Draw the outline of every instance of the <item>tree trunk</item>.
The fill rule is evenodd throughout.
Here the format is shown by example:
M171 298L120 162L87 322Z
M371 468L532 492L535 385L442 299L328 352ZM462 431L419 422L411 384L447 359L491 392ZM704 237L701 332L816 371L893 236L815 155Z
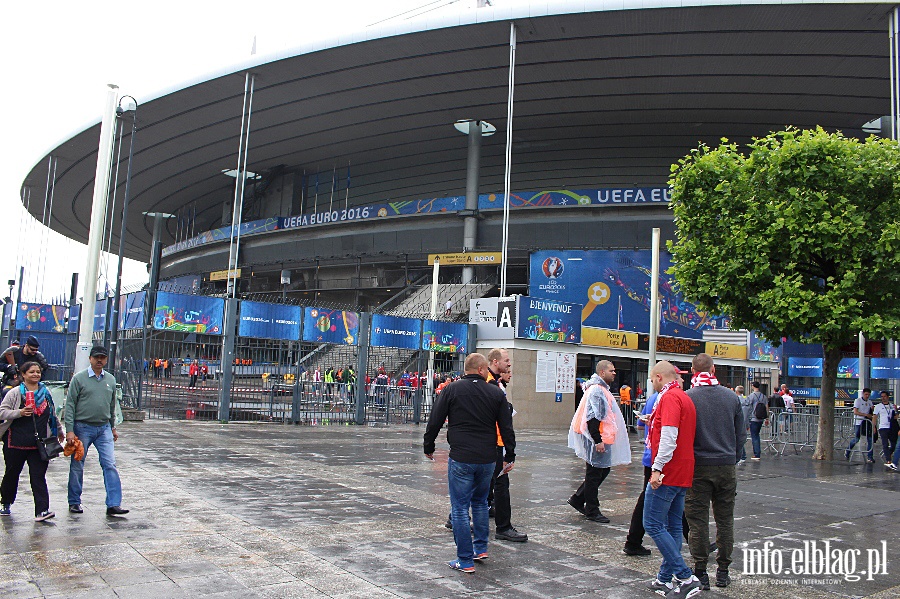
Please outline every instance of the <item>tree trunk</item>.
M821 460L832 459L834 442L834 413L836 382L838 367L841 358L840 347L825 347L819 410L819 420L816 447L813 455L813 459Z

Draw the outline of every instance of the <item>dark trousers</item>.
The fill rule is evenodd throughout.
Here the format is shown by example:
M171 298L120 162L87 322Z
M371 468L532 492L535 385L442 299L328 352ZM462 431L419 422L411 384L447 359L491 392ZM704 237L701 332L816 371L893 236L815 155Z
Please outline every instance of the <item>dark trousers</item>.
M883 451L885 458L885 463L890 462L895 448L897 439L896 434L892 435L892 428L887 428L885 429L879 429L878 432L883 447Z
M603 468L595 467L586 462L586 468L585 479L575 492L573 496L573 503L583 506L586 515L590 516L600 513L598 492L600 486L608 475L611 469L609 467Z
M190 381L189 385L190 387L194 387L195 386L197 381L198 375L194 374L195 375L190 375Z
M19 478L26 462L29 468L30 483L34 499L36 516L45 511L49 510L49 494L46 479L46 474L49 463L42 460L36 449L27 450L8 448L4 444L3 453L6 467L0 488L0 504L13 504L16 500Z
M639 496L632 515L630 527L626 539L625 546L631 548L637 548L642 546L645 531L643 523L643 517L645 493L646 488L652 473L652 468L644 466L644 478L642 487L642 491Z
M695 571L706 571L709 555L709 511L711 503L716 527L717 561L719 569L726 570L730 567L734 540L734 511L736 492L736 474L734 466L711 466L695 465L693 484L686 494L684 514L690 526L689 541L690 552L695 564Z
M488 504L494 507L496 531L501 532L511 529L511 510L509 486L509 474L497 477L502 470L504 461L504 448L497 446L497 458L491 484L488 500Z

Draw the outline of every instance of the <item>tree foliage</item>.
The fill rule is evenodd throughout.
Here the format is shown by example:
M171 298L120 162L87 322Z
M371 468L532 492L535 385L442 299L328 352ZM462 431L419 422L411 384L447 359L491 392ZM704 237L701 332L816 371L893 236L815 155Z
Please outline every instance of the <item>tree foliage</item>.
M860 331L874 338L900 337L900 157L900 147L896 142L872 137L864 141L821 130L787 129L753 141L745 153L725 139L715 150L702 145L672 167L672 202L676 226L676 241L668 243L674 261L673 271L682 293L713 313L731 315L732 326L756 330L772 342L786 336L809 343L822 343L826 355L825 368L822 393L822 412L832 403L839 348L852 341Z

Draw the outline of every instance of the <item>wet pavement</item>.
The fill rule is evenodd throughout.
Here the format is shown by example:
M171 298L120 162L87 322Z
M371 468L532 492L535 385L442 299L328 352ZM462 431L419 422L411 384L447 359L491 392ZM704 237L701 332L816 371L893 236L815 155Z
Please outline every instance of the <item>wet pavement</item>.
M85 469L84 515L70 515L66 509L67 460L53 460L48 475L54 520L36 524L26 474L11 518L0 518L0 597L115 597L322 598L455 597L469 594L488 597L654 597L645 587L659 566L659 555L649 537L644 542L654 553L644 558L624 556L621 549L643 478L640 463L614 469L600 489L601 510L613 520L607 526L587 521L564 502L583 478L583 465L566 447L565 431L517 431L519 462L510 476L514 526L529 535L528 543L490 542L490 558L472 576L450 570L445 564L456 556L451 533L443 525L449 510L446 486L446 444L439 443L436 464L424 459L421 450L422 427L314 427L152 421L122 424L116 452L129 514L122 518L106 518L101 472L93 449ZM892 561L895 538L893 525L900 516L900 474L887 474L882 466L843 462L812 463L808 451L799 456L765 456L761 462L740 465L731 587L707 592L729 597L890 597L900 597L900 561ZM829 571L818 573L808 557L824 549L828 540ZM753 573L747 556L764 557L769 573ZM882 557L882 541L886 541L887 566L874 563ZM781 562L780 576L771 572Z

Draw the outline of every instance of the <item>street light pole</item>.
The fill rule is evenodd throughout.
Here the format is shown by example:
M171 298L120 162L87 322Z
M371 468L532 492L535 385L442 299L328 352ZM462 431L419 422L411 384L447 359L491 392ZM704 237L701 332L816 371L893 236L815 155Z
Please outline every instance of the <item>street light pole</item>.
M124 199L119 242L117 272L113 307L111 312L113 321L111 335L109 365L113 373L118 373L116 360L119 328L119 312L122 276L124 251L124 244L130 196L130 190L134 142L136 131L136 112L138 105L136 99L131 96L121 96L116 111L117 117L122 118L126 112L132 112L132 127L130 140ZM121 102L128 97L133 103L133 108L124 109Z

